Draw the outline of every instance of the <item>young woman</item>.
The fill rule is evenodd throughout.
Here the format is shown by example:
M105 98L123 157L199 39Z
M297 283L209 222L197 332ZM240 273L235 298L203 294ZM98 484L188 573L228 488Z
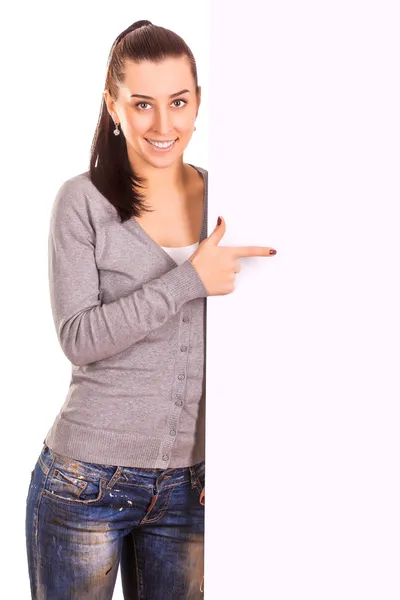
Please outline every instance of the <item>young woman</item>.
M207 238L207 170L183 162L183 153L191 138L201 102L194 57L186 44L175 32L139 20L117 37L110 53L100 116L93 142L89 170L66 181L58 191L52 210L49 239L49 276L52 311L60 345L72 364L72 376L66 400L46 436L32 475L27 499L26 532L28 561L32 598L39 600L111 600L120 564L124 598L143 600L193 600L203 597L205 446L205 336L206 296L232 293L240 256L269 256L270 247L229 248L217 246L225 231L223 218Z

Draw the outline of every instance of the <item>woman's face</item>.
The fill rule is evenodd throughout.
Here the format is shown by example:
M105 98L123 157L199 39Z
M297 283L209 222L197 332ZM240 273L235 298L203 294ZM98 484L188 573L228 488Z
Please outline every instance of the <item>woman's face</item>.
M195 85L187 56L167 58L157 63L144 60L138 63L125 61L125 82L120 85L118 98L115 103L105 90L104 95L108 110L115 123L119 123L126 139L129 159L140 166L141 161L156 167L166 167L181 157L193 134L195 121L200 104L200 89L196 98ZM150 142L174 142L167 148L157 148Z

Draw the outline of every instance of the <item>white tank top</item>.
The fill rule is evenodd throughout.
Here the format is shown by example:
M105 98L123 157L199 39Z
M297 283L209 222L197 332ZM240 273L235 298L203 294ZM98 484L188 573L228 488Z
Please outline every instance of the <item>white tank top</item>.
M178 265L186 261L193 253L198 246L200 242L197 242L192 245L180 247L167 247L161 246L173 259Z

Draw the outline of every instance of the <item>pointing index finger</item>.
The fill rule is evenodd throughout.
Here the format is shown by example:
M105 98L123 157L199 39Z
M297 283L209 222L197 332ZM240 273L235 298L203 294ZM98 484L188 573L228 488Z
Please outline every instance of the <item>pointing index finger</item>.
M236 247L232 247L233 253L236 258L246 257L263 256L271 256L270 251L274 249L272 247L256 246L238 246Z

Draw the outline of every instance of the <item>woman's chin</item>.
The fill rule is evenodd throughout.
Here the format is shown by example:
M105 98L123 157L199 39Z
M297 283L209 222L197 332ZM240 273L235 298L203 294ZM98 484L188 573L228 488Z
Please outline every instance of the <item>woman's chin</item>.
M155 166L168 166L172 164L178 160L178 161L182 160L183 152L185 148L180 145L179 148L175 148L172 152L151 152L145 151L144 156L145 160Z
M183 144L180 138L173 146L170 151L159 151L151 146L149 142L145 141L132 153L132 159L134 163L134 155L137 154L144 162L157 168L164 168L173 164L177 161L182 161L182 156L187 144Z

